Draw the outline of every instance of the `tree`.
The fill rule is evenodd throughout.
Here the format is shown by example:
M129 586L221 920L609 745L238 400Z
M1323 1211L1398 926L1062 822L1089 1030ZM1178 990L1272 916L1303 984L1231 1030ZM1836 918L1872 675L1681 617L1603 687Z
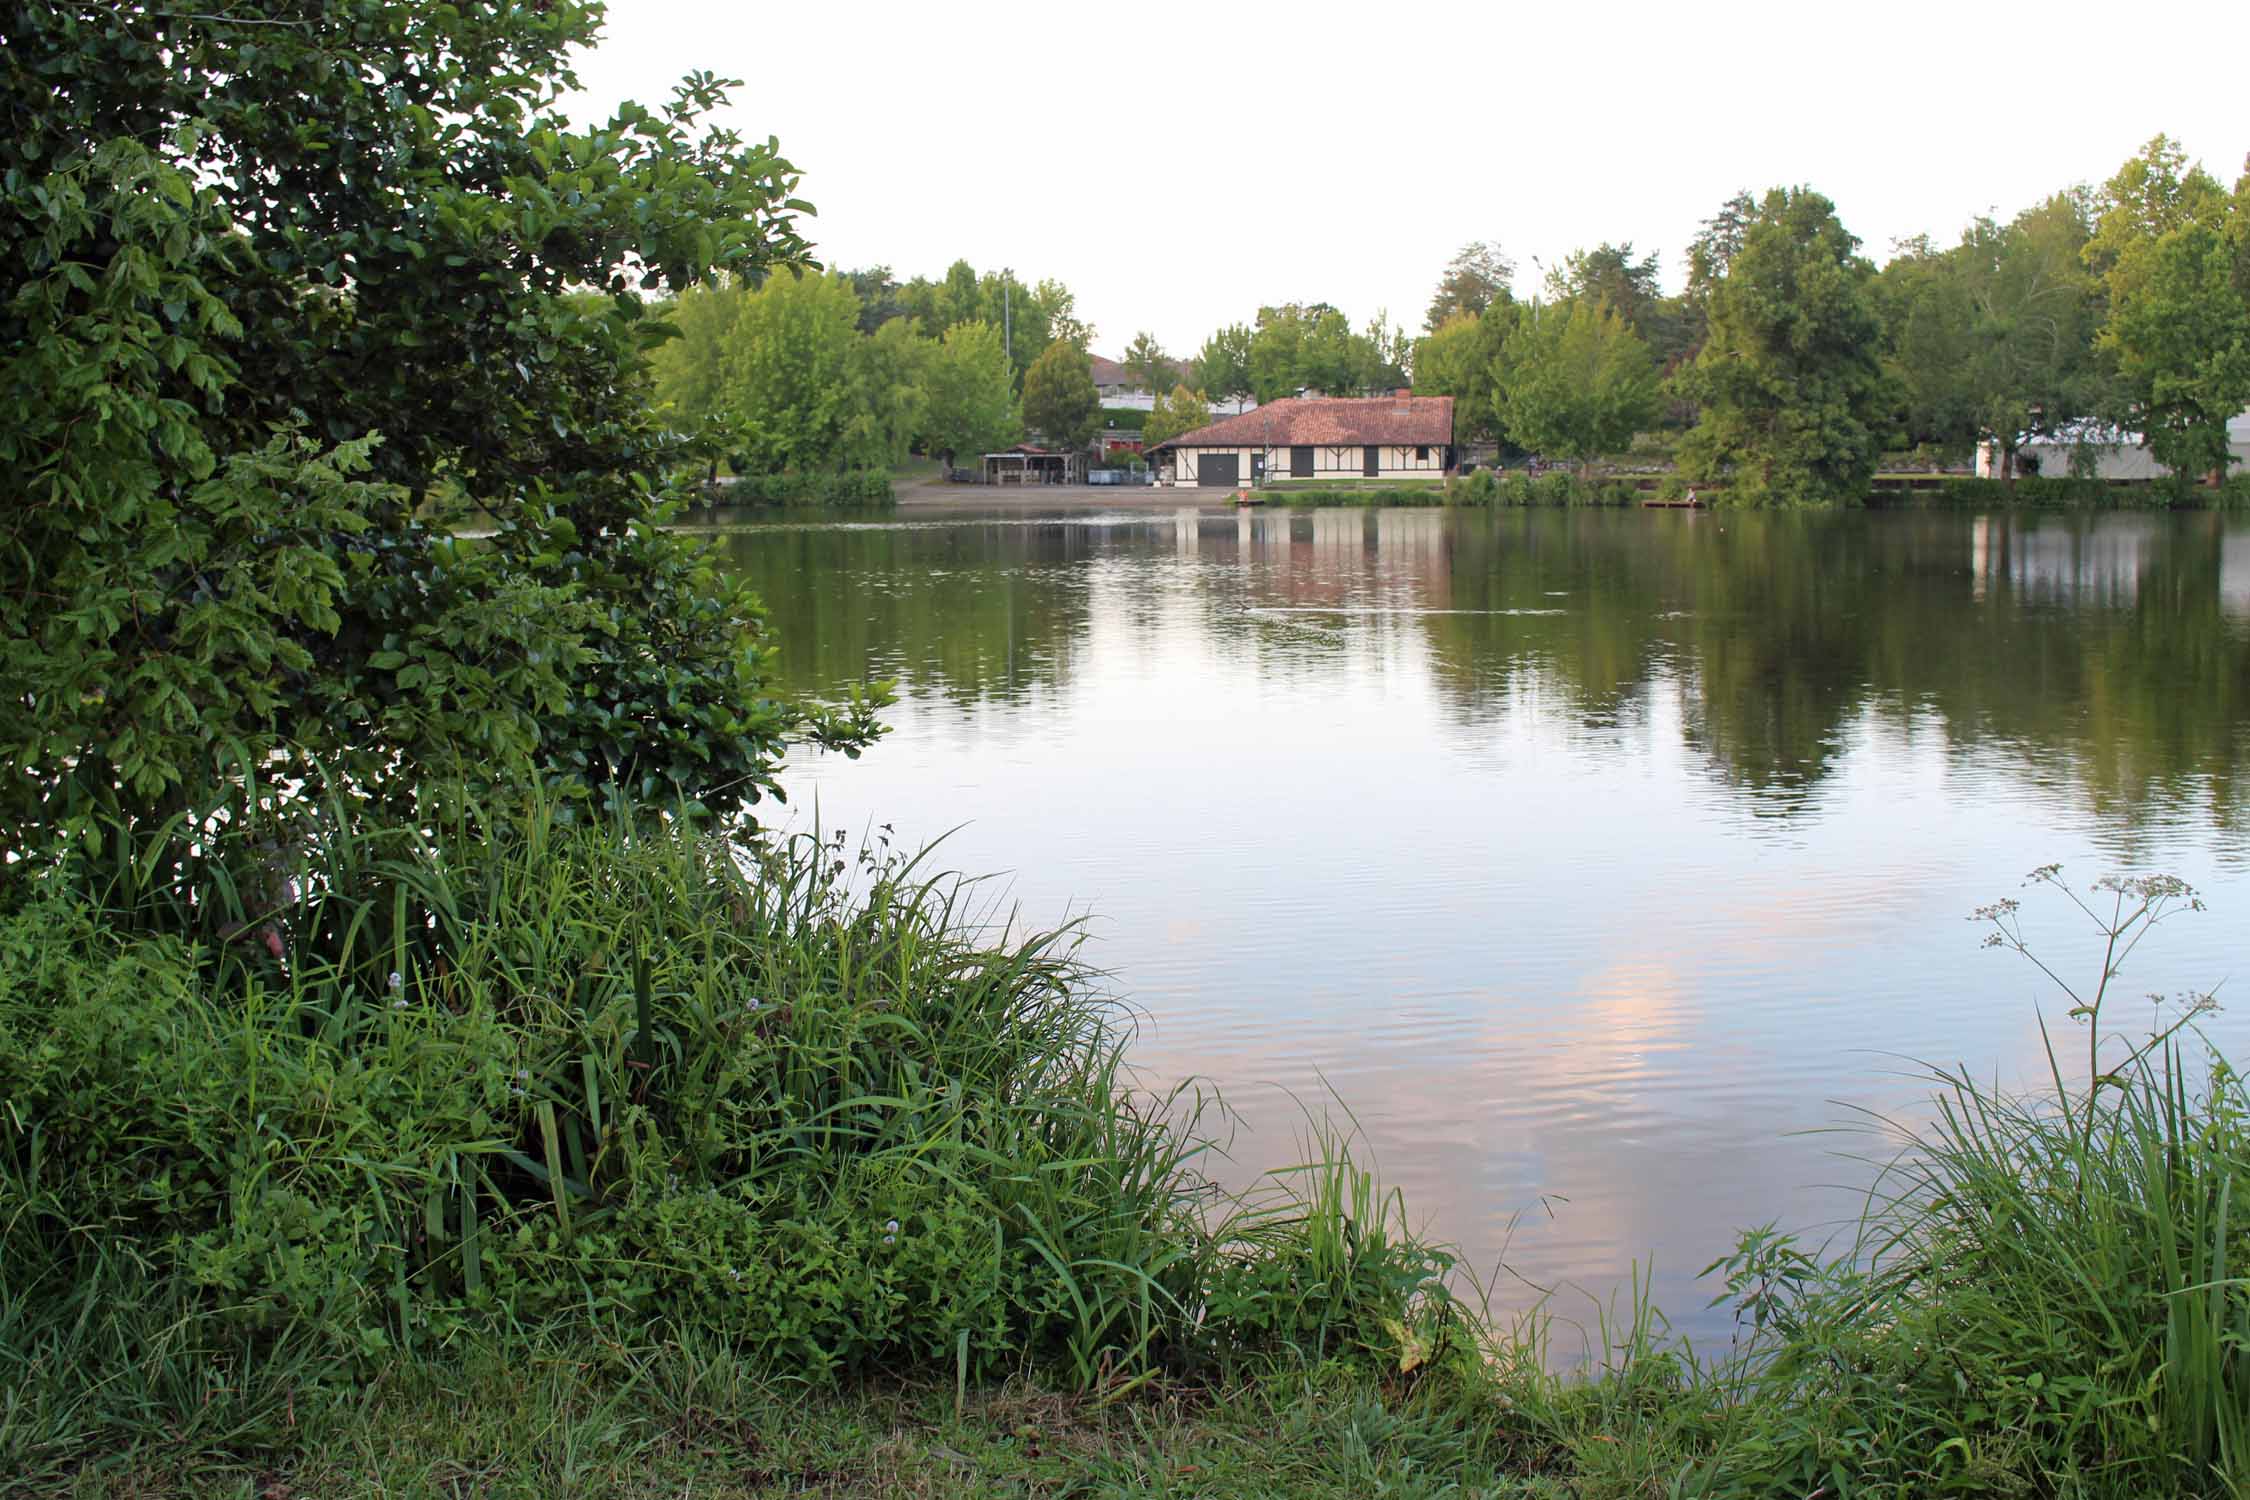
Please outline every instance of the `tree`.
M0 822L27 856L98 816L113 839L164 841L333 798L400 808L442 782L487 805L535 779L560 793L680 801L723 812L771 792L785 738L802 731L854 748L871 733L864 715L818 715L775 698L757 601L657 522L679 449L652 414L645 346L664 337L642 298L806 263L794 168L768 145L706 127L727 86L697 74L659 111L628 104L588 131L556 112L597 16L588 6L450 7L363 0L349 7L295 6L287 25L225 7L64 4L12 8L0 60L0 388L11 415L0 436L15 488L0 522ZM489 530L473 547L448 534L473 513Z
M1653 253L1635 260L1631 242L1615 245L1606 242L1591 250L1573 251L1547 275L1548 297L1555 302L1586 300L1612 308L1635 333L1648 337L1644 326L1662 297L1658 283L1658 257Z
M1482 313L1490 307L1513 299L1510 287L1517 266L1495 245L1477 240L1464 246L1455 254L1441 277L1426 316L1425 329L1433 332L1458 313Z
M2226 424L2250 402L2250 304L2243 275L2250 230L2250 170L2232 197L2199 165L2188 163L2177 145L2160 134L2114 176L2103 191L2097 228L2084 254L2104 278L2111 311L2100 341L2117 359L2119 373L2154 457L2178 474L2222 476L2230 460Z
M1041 434L1047 442L1073 452L1086 448L1101 423L1101 407L1088 356L1067 342L1057 341L1049 345L1027 371L1023 384L1023 411L1026 424Z
M850 364L851 397L844 437L846 449L864 466L894 467L905 458L914 439L922 433L928 404L927 382L933 347L910 318L894 318L855 343Z
M1528 308L1503 343L1494 369L1498 415L1516 442L1534 450L1571 459L1584 466L1595 457L1627 448L1634 434L1652 423L1660 406L1661 382L1653 355L1616 310L1603 303L1581 301Z
M925 380L926 408L923 419L923 436L927 451L951 460L961 455L994 451L1017 440L1021 432L1008 364L998 329L979 321L950 327L931 355Z
M1175 386L1168 395L1158 397L1142 429L1144 448L1150 448L1185 433L1197 430L1209 424L1209 403L1204 393L1182 383Z
M2086 206L2080 198L2060 193L2002 226L1987 218L1975 220L1956 247L1938 252L1924 239L1908 242L1870 287L1885 328L1886 367L1900 392L1900 422L1907 437L1956 458L1986 440L1999 446L2002 477L2014 478L2014 454L2026 438L2053 435L2117 410L2114 381L2095 344L2103 313L2100 284L2081 262L2089 234Z
M1436 331L1416 341L1413 358L1413 388L1417 394L1453 396L1455 433L1463 440L1502 440L1504 433L1496 402L1496 364L1501 346L1519 309L1512 305L1488 310L1486 314L1462 313L1452 317Z
M1892 393L1879 364L1881 332L1867 288L1873 272L1826 198L1806 188L1770 190L1709 295L1709 337L1677 384L1702 407L1697 425L1681 446L1680 468L1705 483L1725 480L1731 504L1790 504L1859 499L1872 478Z
M1127 348L1123 366L1136 388L1153 394L1162 392L1172 383L1173 367L1154 335L1146 330L1137 334Z
M854 421L854 366L860 306L848 280L837 276L779 274L754 292L739 293L740 307L727 330L720 363L720 405L732 431L734 464L739 472L760 474L851 468L881 462L881 455L864 451L846 440L858 428Z
M1252 333L1245 325L1235 324L1218 330L1205 341L1197 357L1194 384L1216 400L1234 403L1239 409L1240 399L1253 394L1255 389L1251 371Z

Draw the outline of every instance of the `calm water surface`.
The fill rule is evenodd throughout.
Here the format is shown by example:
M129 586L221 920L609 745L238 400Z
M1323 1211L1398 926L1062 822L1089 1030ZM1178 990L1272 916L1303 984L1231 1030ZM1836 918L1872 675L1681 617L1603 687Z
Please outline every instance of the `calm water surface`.
M815 694L872 675L899 679L894 734L860 761L800 757L787 778L796 808L856 829L887 821L911 844L948 832L946 866L1003 875L1029 918L1091 913L1092 955L1148 1019L1135 1054L1151 1084L1196 1074L1216 1082L1242 1117L1236 1176L1295 1160L1300 1101L1347 1105L1411 1211L1523 1305L1545 1286L1578 1315L1652 1264L1657 1298L1685 1332L1725 1336L1696 1273L1744 1227L1774 1219L1820 1232L1851 1212L1867 1139L1830 1131L1862 1108L1910 1116L1920 1107L1910 1059L1955 1063L2010 1084L2035 1078L2042 1006L2067 1030L2054 994L2022 960L1983 950L1966 914L2054 860L2081 886L2108 872L2172 871L2202 887L2211 910L2160 929L2126 975L2128 994L2250 980L2250 522L2207 516L2044 518L1865 513L1803 518L1663 513L1263 512L1184 509L1093 516L960 515L724 528L721 545L775 608L789 685ZM2074 973L2094 966L2082 925L2057 898L2027 905L2028 935ZM2250 995L2209 1029L2239 1059L2250 1039Z

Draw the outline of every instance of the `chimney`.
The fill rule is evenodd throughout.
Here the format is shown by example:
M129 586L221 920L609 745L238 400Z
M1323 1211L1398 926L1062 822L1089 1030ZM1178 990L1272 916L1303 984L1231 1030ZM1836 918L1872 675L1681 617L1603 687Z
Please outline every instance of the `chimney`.
M1394 391L1395 398L1400 399L1406 399L1410 398L1412 394L1411 389L1407 388L1399 388Z

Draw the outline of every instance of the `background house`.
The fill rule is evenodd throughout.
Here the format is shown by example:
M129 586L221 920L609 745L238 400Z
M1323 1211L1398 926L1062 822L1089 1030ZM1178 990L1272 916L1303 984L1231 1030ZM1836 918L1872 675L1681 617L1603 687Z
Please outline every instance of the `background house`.
M2017 449L2017 473L2068 478L2082 449L2091 467L2091 478L2120 481L2144 481L2167 477L2172 473L2142 444L2142 434L2090 422L2026 443ZM2229 449L2233 459L2229 473L2250 471L2250 411L2246 411L2228 422ZM1978 477L2000 477L2003 458L1998 443L1987 441L1976 449L1975 472Z
M1179 436L1148 450L1162 481L1180 486L1227 487L1248 483L1440 477L1452 464L1453 397L1417 397L1401 392L1385 398L1285 398Z

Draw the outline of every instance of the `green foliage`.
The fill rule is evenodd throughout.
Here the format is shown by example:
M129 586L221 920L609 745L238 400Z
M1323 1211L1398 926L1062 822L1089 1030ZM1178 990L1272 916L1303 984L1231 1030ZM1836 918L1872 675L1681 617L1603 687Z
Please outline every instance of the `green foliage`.
M1620 479L1598 480L1574 474L1552 471L1534 477L1522 470L1479 470L1453 480L1448 487L1446 504L1465 506L1511 508L1620 508L1638 504L1643 496L1632 482Z
M1150 413L1137 407L1103 407L1100 414L1105 427L1138 432L1145 426Z
M1364 332L1354 332L1343 313L1324 303L1260 308L1247 353L1251 390L1262 404L1310 388L1328 395L1348 396L1374 390L1386 391L1405 384L1403 367L1409 345L1380 313Z
M1221 401L1231 401L1255 394L1256 387L1252 371L1253 334L1247 326L1236 324L1219 329L1205 341L1195 361L1194 378L1188 383Z
M0 442L20 492L0 524L1 822L30 854L91 830L97 812L133 840L171 841L260 795L250 778L401 804L428 779L508 780L738 807L767 793L785 739L801 732L862 744L871 728L776 702L762 690L768 654L757 601L656 525L665 511L652 482L675 457L647 411L645 346L662 338L639 295L803 261L793 167L703 122L725 99L719 81L698 75L660 112L626 104L609 123L578 132L553 107L596 17L581 4L476 12L367 0L271 25L230 13L46 6L13 16L1 68L12 128L0 146L0 383L12 412ZM490 533L472 546L447 534L471 519Z
M2180 476L2223 475L2231 460L2225 425L2250 403L2250 284L2242 274L2250 239L2250 174L2230 197L2199 165L2188 165L2180 148L2160 134L2120 170L2103 191L2097 230L2085 249L2087 261L2103 272L2112 310L2101 341L2114 353L2145 441L2158 460Z
M1623 451L1639 430L1653 423L1659 408L1660 378L1649 348L1608 305L1582 301L1554 306L1532 305L1520 316L1502 344L1493 373L1499 419L1514 441L1530 449L1585 464L1598 455Z
M1047 347L1024 375L1022 411L1025 423L1053 445L1072 453L1086 448L1100 424L1101 406L1087 354L1073 345L1059 341Z
M1425 331L1434 333L1462 314L1481 315L1496 306L1504 307L1512 300L1511 283L1516 269L1514 261L1496 245L1480 241L1467 244L1451 259L1437 286L1425 318Z
M945 1370L980 1379L1030 1362L1078 1386L1164 1368L1188 1372L1262 1352L1393 1359L1447 1263L1398 1228L1396 1208L1331 1140L1318 1173L1287 1172L1246 1201L1221 1200L1191 1166L1203 1148L1195 1099L1136 1097L1122 1075L1125 1019L1095 995L1067 930L986 942L991 912L972 884L923 874L915 861L808 836L741 847L685 827L572 825L539 810L510 825L430 811L414 833L338 831L227 939L206 947L130 931L116 916L175 899L90 861L77 885L105 890L114 915L55 885L0 915L0 1247L22 1348L46 1347L80 1287L128 1275L165 1308L186 1348L298 1363L309 1390L470 1340L632 1337L647 1327L725 1347L753 1368L817 1382L873 1366ZM53 1453L23 1450L29 1427L0 1423L0 1454L14 1471ZM82 1426L43 1442L100 1442Z
M885 506L895 504L895 491L890 470L868 469L826 473L794 474L755 474L738 476L715 494L725 504L774 505Z
M755 289L740 285L689 290L677 308L681 338L657 352L656 396L691 431L706 423L714 427L736 472L761 474L889 464L905 452L894 411L870 410L890 393L871 382L861 348L872 341L858 333L859 303L848 279L838 276L784 274L768 278ZM892 335L885 348L896 355L901 336Z
M1138 389L1153 394L1160 393L1177 382L1177 368L1167 356L1153 333L1144 330L1136 334L1126 351L1122 364L1129 377Z
M1209 406L1203 393L1178 384L1168 395L1159 396L1154 407L1147 415L1141 429L1144 446L1149 447L1166 442L1184 433L1198 430L1210 423Z
M2250 1221L2238 1208L2250 1186L2250 1094L2224 1060L2188 1056L2181 1029L2212 1002L2196 994L2148 1039L2120 1046L2101 1018L2121 959L2158 922L2201 905L2178 880L2103 880L2080 906L2108 943L2097 984L2083 992L2062 984L2085 1035L2086 1068L2071 1070L2049 1039L2052 1091L2028 1100L1999 1097L1965 1073L1939 1074L1935 1125L1914 1139L1873 1196L1858 1255L1820 1263L1771 1234L1753 1234L1720 1266L1753 1341L1743 1431L1726 1456L1735 1486L1776 1492L1836 1484L1857 1493L2231 1496L2250 1456L2250 1290L2238 1272L2250 1250ZM1986 908L1994 945L2026 953L2015 901ZM2051 867L2030 882L2062 885Z
M1844 230L1827 198L1803 188L1770 191L1709 295L1709 336L1696 360L1679 378L1680 391L1701 406L1700 421L1681 448L1681 468L1696 482L1724 482L1729 504L1772 505L1854 502L1863 498L1874 470L1891 393L1878 364L1880 329L1866 289L1873 270L1857 253L1858 241Z
M947 459L997 450L1018 440L1022 432L1007 359L997 327L972 321L949 328L929 359L926 388L927 402L922 422L926 450Z
M1502 440L1505 431L1495 400L1495 374L1503 342L1514 325L1517 310L1511 304L1484 314L1458 313L1414 344L1413 388L1417 394L1454 396L1454 430L1458 440Z

